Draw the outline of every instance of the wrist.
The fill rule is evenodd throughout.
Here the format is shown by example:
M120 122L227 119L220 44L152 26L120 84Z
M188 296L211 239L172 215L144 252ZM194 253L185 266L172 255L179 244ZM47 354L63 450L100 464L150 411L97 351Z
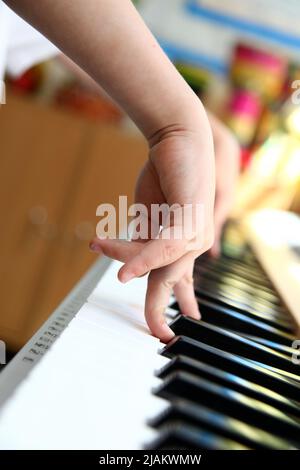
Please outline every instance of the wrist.
M212 140L212 130L205 110L200 100L195 95L191 99L187 100L170 113L170 116L165 117L162 124L146 136L150 149L152 148L164 140L172 138L183 137L194 137L201 135L201 138L207 140Z

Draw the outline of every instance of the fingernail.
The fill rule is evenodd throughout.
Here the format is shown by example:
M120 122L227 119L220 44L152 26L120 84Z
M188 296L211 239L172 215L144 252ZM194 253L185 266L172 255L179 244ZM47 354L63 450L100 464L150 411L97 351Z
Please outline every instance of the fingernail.
M197 319L199 319L200 321L201 317L201 313L199 308L196 308L196 315Z
M174 336L175 338L175 334L171 329L166 323L165 323L161 325L161 330L163 334L163 338L161 338L162 341L169 342Z
M122 283L126 283L133 279L136 276L133 273L129 272L125 272L124 274L122 273L120 280Z
M96 244L98 243L93 242L92 241L89 245L90 250L94 252L101 252L101 248L100 245Z
M221 248L220 244L215 242L215 243L210 250L210 253L211 257L216 258L220 256Z
M197 321L201 319L201 314L199 313L195 313L191 314L183 314L183 316L185 316Z

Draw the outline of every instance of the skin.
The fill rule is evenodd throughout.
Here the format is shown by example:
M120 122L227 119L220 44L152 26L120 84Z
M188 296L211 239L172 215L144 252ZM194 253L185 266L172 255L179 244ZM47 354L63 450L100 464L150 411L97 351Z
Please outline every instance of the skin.
M215 153L216 175L216 188L214 214L215 236L214 242L210 252L213 257L217 257L220 253L220 243L223 227L229 215L233 205L235 195L236 183L238 178L240 163L240 147L235 137L227 127L209 112L208 116L212 128L214 141Z
M215 183L215 169L214 140L221 150L224 131L211 116L210 118L220 137L213 136L209 119L201 103L165 55L129 0L44 0L40 2L33 0L6 0L8 5L45 35L99 84L128 114L141 130L149 144L149 158L139 177L136 188L136 201L148 205L152 203L185 204L202 204L204 208L204 223L183 239L163 239L162 234L156 239L144 243L113 240L94 240L91 249L125 262L118 274L120 282L127 282L134 278L149 273L145 309L145 316L151 332L166 343L175 335L165 322L164 313L171 291L175 293L183 314L199 319L200 313L194 296L192 272L195 258L214 246L214 220L223 222L227 208L227 204L216 201L217 215L214 211ZM201 229L202 243L196 247L192 244ZM172 227L164 227L165 231L172 232Z
M236 138L226 126L214 115L209 112L207 112L213 135L215 155L216 177L216 190L214 212L215 238L210 253L212 257L217 257L220 253L220 243L223 227L229 215L233 205L237 180L239 175L240 155L240 148ZM81 85L94 92L98 92L102 95L106 92L88 75L69 58L62 54L56 59L72 71ZM97 238L93 244L95 251L101 251L101 247L97 243ZM136 193L136 203L140 200L139 195Z

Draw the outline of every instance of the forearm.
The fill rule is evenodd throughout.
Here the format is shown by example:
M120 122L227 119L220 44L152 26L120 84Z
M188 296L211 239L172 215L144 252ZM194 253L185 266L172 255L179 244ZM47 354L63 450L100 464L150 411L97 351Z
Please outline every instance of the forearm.
M203 127L203 136L211 131L202 105L169 61L129 0L18 0L5 0L8 5L39 30L95 79L130 116L148 139L161 130L185 128L198 131Z

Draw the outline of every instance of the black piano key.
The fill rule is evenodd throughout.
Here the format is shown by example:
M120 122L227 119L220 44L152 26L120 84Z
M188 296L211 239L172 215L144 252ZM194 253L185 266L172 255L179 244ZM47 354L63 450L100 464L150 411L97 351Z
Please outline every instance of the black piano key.
M232 277L231 278L232 274L229 272L222 272L218 273L215 271L211 271L204 266L202 270L197 268L194 269L194 278L209 283L216 285L220 285L224 284L226 287L230 287L243 294L250 297L256 296L263 299L265 298L265 295L270 296L270 300L265 299L266 303L269 304L275 308L279 308L279 310L283 307L277 293L273 291L269 288L265 286L261 287L260 285L260 281L256 279L256 289L248 284L249 280L240 277L239 281Z
M195 278L195 290L196 294L204 296L205 295L222 300L226 303L233 303L237 308L250 309L263 313L280 320L285 318L285 313L280 307L272 305L259 299L258 297L250 296L243 292L224 284L218 284L202 279Z
M195 266L197 267L198 263L208 269L212 267L217 270L224 273L233 273L245 279L258 284L266 287L272 289L272 285L266 276L260 272L254 272L242 265L236 261L234 263L230 262L226 262L221 259L205 262L200 257L200 261L196 260Z
M295 449L288 441L279 438L258 428L245 423L225 415L214 410L186 400L179 399L172 401L169 407L163 412L154 418L150 420L148 424L155 428L160 428L171 421L180 421L190 425L204 427L211 432L217 432L220 436L231 439L244 445L252 449L259 449L263 450L270 449L290 450Z
M232 270L229 265L226 270L220 266L219 267L215 264L209 263L204 263L200 261L195 263L194 267L195 273L200 275L205 275L212 276L217 282L219 277L220 276L237 281L248 287L257 288L262 291L270 295L270 297L276 304L280 304L280 300L276 292L272 286L269 281L264 283L265 278L263 276L259 276L255 275L255 278L252 278L240 271L235 270L235 265L232 266ZM263 281L262 283L259 281Z
M289 357L291 357L294 351L292 347L282 344L266 339L262 337L253 336L249 334L245 334L246 338L247 337L253 341L257 342L283 353L284 354ZM293 339L290 343L291 345L292 343ZM244 333L239 333L242 334Z
M197 296L197 301L201 310L202 304L204 307L209 304L214 310L226 312L231 311L239 313L251 319L256 320L272 327L276 329L285 333L288 333L289 337L292 337L292 332L293 326L291 320L290 322L286 316L282 320L261 312L251 310L241 309L237 309L228 305L227 306L223 303L205 299L200 296Z
M201 305L208 303L213 306L214 310L222 309L223 312L230 311L240 313L252 319L257 320L286 333L292 335L292 329L293 331L292 323L286 319L282 320L276 320L269 315L260 312L237 308L220 301L216 300L212 297L206 299L201 296L197 295L196 297L201 312ZM171 306L174 310L180 311L178 303L174 302Z
M230 331L224 330L216 326L207 323L201 320L197 321L187 317L179 316L168 325L177 336L182 335L201 341L213 346L217 346L222 350L279 368L298 375L299 368L286 356L279 352L234 333Z
M282 369L265 364L264 363L264 368L265 368L283 376L288 379L298 383L300 383L300 375L297 373L295 374ZM260 363L256 361L251 361L256 364L260 364Z
M249 450L248 448L230 439L227 439L199 427L195 427L179 421L171 423L160 430L160 436L146 449L153 450L187 450L192 449L227 450Z
M256 426L281 438L289 440L296 448L300 448L300 424L275 408L227 388L223 387L204 379L200 379L186 372L177 372L168 377L164 382L155 389L154 393L158 396L170 400L181 398L206 406L212 407L217 411L227 414L232 417L243 421L251 425Z
M220 275L231 278L244 283L248 286L251 287L259 286L259 289L271 294L274 298L275 302L278 302L278 297L272 285L269 280L266 276L262 271L255 271L252 276L248 268L241 269L236 262L224 264L221 260L216 263L204 263L201 261L195 263L195 271L205 275L208 273L216 276Z
M228 245L226 242L223 248L223 245L220 258L223 260L230 262L235 261L233 262L238 262L242 265L250 268L258 272L261 272L261 267L254 255L252 248L248 244L246 240L245 241L243 248L239 247L236 251L236 245L232 244ZM228 249L230 245L230 249Z
M253 398L270 405L285 413L287 413L296 418L300 419L300 402L290 400L275 392L274 392L267 388L244 379L234 374L231 374L201 361L196 361L187 357L178 357L171 361L157 373L157 376L164 379L169 375L179 371L187 372L200 378L208 380L241 393L251 398Z
M182 336L176 337L172 340L162 349L161 354L167 357L172 358L181 355L197 360L202 361L213 366L218 366L218 368L265 387L295 401L299 400L300 392L300 384L293 380L287 378L283 375L261 364L227 352L213 346Z
M225 284L233 288L237 288L242 292L269 302L272 305L279 305L280 303L278 297L271 290L266 288L262 288L259 284L249 281L243 280L229 273L216 272L216 270L206 269L198 267L195 271L196 275L198 279L204 279L209 280L217 284Z
M199 296L209 296L209 297L220 301L230 305L236 306L236 308L246 309L250 309L256 312L260 312L272 318L280 319L284 320L286 317L286 311L282 307L274 305L267 305L263 302L259 302L257 297L244 295L241 293L237 293L236 289L231 288L225 285L218 284L195 278L194 277L195 291Z
M276 290L274 290L274 287L265 272L261 266L253 256L254 263L249 263L239 259L232 259L222 256L216 259L212 259L211 257L200 256L195 263L195 268L201 270L202 267L208 271L213 270L225 274L234 275L241 279L258 286L261 288L266 288L270 292L277 296Z
M156 423L159 427L178 422L182 425L191 425L243 444L251 448L260 448L258 444L251 443L237 434L227 432L221 427L214 428L210 423L195 417L197 407L210 404L204 400L211 400L212 390L208 391L207 387L217 387L216 391L223 391L223 397L211 401L211 413L217 413L226 419L241 420L241 425L263 428L266 435L271 435L274 431L277 436L289 438L292 444L297 439L297 449L300 441L299 420L300 375L298 369L291 361L291 344L294 338L292 334L293 325L290 321L286 310L268 278L248 247L237 255L230 252L215 261L204 255L195 262L195 290L204 321L197 322L185 317L178 317L172 324L176 335L186 335L175 338L163 349L162 354L174 359L158 374L166 378L164 385L168 384L171 378L177 381L176 390L182 381L186 384L178 391L173 390L169 397L173 403L169 414ZM193 401L194 411L189 413L182 407L176 407L174 402L178 397ZM230 401L230 417L226 416L226 410L219 408L221 400ZM257 403L253 409L254 421L246 407ZM289 443L283 440L285 447L276 444L273 448L289 448ZM258 414L267 414L267 419L260 423ZM190 380L186 381L181 373L190 375ZM195 380L200 393L195 393L195 383L191 384ZM283 422L290 417L293 419L289 423ZM188 357L175 357L183 353ZM194 387L194 393L190 390Z
M274 321L279 326L287 328L291 330L291 325L286 315L280 314L275 313L277 312L272 312L268 309L258 308L257 307L244 302L238 301L231 296L230 293L226 293L222 292L216 287L210 286L206 286L200 283L199 285L195 285L195 293L198 297L206 299L220 304L228 307L233 308L242 313L246 312L261 316L262 315L269 319Z
M262 322L262 321L253 319L246 315L228 308L222 307L211 302L203 300L198 301L197 299L199 307L201 312L202 318L205 322L213 324L223 328L227 328L238 332L260 337L261 336L271 341L278 342L290 346L294 339L292 335Z

